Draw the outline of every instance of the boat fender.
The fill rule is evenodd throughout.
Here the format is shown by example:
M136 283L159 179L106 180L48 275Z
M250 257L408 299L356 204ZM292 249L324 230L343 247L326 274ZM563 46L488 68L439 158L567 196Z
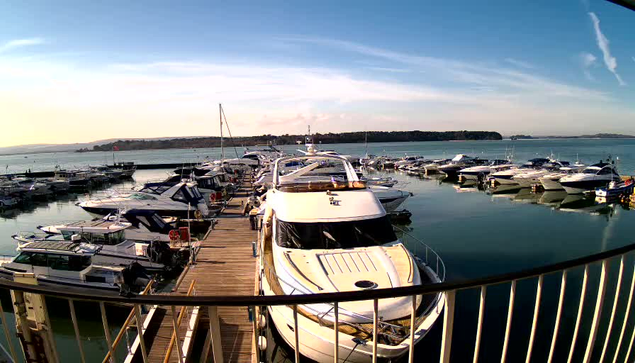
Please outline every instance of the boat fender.
M266 323L266 319L264 315L262 314L260 314L258 318L258 325L259 329L263 329L265 328L267 324Z
M259 336L258 339L258 347L260 351L266 351L267 347L267 341L266 337L262 336Z
M272 223L273 213L271 208L267 208L263 219L263 226L262 224L263 232L266 239L271 238L272 232Z

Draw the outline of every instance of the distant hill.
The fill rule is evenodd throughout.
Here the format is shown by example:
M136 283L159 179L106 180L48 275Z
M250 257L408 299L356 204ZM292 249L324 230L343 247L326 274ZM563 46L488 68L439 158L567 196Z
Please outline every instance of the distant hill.
M538 138L555 139L570 139L585 138L608 139L624 139L635 138L634 135L619 134L609 133L600 133L591 135L569 136L543 136Z
M317 134L313 135L314 142L323 144L344 143L363 143L367 137L368 142L393 142L416 141L445 141L468 140L502 140L502 136L498 132L482 131L447 131L443 132L417 131L402 131L384 132L380 131L336 133ZM121 140L93 146L92 150L88 148L77 149L81 152L93 151L165 149L182 148L197 148L220 147L220 137L197 137L194 138L156 139L148 140L144 139L128 140ZM281 136L269 135L246 137L235 137L231 139L225 139L225 145L250 146L264 144L286 145L304 143L304 135L286 135Z

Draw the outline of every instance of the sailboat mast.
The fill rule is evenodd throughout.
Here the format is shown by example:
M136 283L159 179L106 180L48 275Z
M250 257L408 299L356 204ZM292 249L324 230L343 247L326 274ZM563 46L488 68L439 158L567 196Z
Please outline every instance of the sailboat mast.
M221 164L224 160L224 156L223 137L223 129L222 110L222 104L219 103L219 111L220 131L220 138L221 158Z

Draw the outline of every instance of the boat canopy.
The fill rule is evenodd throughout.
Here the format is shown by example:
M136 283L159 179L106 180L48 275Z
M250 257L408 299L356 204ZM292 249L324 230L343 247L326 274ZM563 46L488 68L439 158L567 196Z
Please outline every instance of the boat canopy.
M303 223L286 222L278 220L276 228L276 242L280 247L302 249L325 249L354 248L376 246L396 241L397 239L387 215L379 218L364 220L341 222Z
M138 228L140 224L145 226L150 232L167 233L173 228L162 218L154 211L133 209L126 212L123 216L131 225Z
M304 223L374 219L385 215L385 210L373 192L368 189L315 192L306 192L292 193L275 190L269 193L267 199L268 203L275 210L277 219L289 222L300 222ZM277 206L284 206L282 209Z
M144 193L158 195L163 195L177 201L194 205L197 205L203 198L195 184L182 182L177 184L173 184L161 182L159 183L146 183L142 189L137 194ZM136 199L141 199L137 197Z

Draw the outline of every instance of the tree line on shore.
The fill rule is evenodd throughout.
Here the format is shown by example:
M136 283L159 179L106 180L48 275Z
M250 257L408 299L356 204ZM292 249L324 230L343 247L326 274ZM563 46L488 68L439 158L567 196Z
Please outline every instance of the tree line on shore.
M355 143L374 142L399 142L477 140L502 140L501 134L497 132L485 131L448 131L440 132L415 130L417 131L394 131L388 132L380 131L315 134L311 136L314 143L330 144L339 143ZM221 143L221 137L198 137L194 138L144 139L120 140L100 145L93 146L92 150L86 148L77 150L79 152L94 151L166 149L181 148L200 148L219 147ZM278 136L268 134L258 136L225 138L224 146L248 146L272 144L279 145L304 144L306 135L291 135L287 134Z

